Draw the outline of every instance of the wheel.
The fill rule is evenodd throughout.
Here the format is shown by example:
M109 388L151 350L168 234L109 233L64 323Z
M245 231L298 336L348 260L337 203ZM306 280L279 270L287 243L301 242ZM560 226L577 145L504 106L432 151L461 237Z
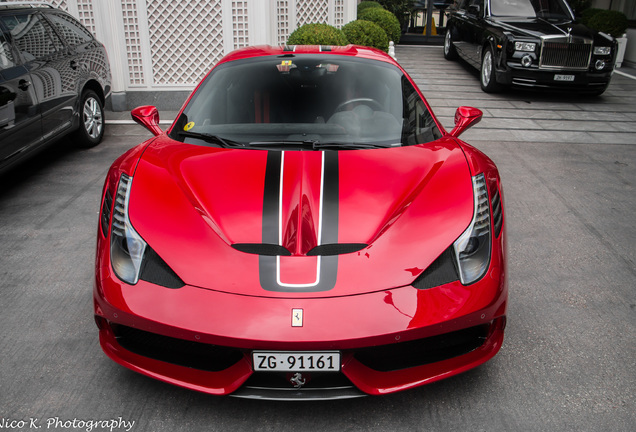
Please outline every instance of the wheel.
M456 49L453 44L452 39L451 30L449 26L446 32L444 42L444 58L447 60L454 60L458 57Z
M377 101L371 98L355 98L346 101L338 105L334 112L342 111L346 106L353 104L364 104L377 111L383 110L382 105Z
M500 86L496 81L495 73L494 56L490 47L489 46L485 48L482 58L480 76L480 80L481 88L484 92L491 93L496 92L500 90Z
M82 94L80 106L80 124L78 129L75 133L75 140L77 145L84 148L94 147L100 143L104 134L104 113L102 104L100 99L94 91L90 90L86 90Z

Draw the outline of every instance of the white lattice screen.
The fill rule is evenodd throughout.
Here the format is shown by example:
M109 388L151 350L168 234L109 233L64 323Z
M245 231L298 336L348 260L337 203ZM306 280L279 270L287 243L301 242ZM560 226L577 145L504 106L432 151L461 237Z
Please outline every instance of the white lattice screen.
M195 85L204 75L223 55L222 12L221 0L209 1L168 2L160 0L147 0L148 23L153 73L153 83L161 85Z
M234 48L239 48L249 46L248 19L248 1L232 1L232 7L233 39Z
M290 6L288 0L277 0L276 8L277 30L276 37L276 41L278 45L284 45L286 42L290 33Z
M309 23L328 23L328 1L312 0L297 0L297 10L296 21L299 26Z
M139 13L137 9L137 4L135 0L122 0L121 3L124 34L129 81L131 85L143 85L145 82L144 68L142 56L141 39L141 35L139 21Z
M93 9L91 0L77 0L78 18L89 31L95 35L96 33L96 29Z
M334 0L334 24L337 28L341 28L345 23L345 4L344 0Z

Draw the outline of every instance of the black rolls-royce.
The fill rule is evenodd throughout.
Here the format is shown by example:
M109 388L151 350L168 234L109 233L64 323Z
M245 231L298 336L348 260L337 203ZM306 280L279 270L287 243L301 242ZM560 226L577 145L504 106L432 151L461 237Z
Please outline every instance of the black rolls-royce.
M486 92L495 92L503 86L512 86L561 89L578 92L585 92L598 95L604 92L609 84L614 66L616 53L616 41L609 35L595 31L574 22L574 14L565 0L458 0L456 9L451 12L445 36L444 57L449 60L460 57L480 71L481 88Z

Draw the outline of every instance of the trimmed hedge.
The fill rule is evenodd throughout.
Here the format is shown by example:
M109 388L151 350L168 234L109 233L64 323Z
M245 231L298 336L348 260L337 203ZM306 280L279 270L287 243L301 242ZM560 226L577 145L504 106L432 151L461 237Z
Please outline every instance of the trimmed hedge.
M373 22L382 28L388 36L389 40L397 44L399 42L401 35L401 27L399 22L395 15L385 9L371 8L366 10L357 17L359 19Z
M383 6L379 3L375 1L363 1L357 5L357 12L358 16L365 10L369 9L370 8L383 8Z
M599 31L609 34L616 38L621 37L625 32L628 26L628 21L626 15L619 11L607 10L602 10L590 17L587 23L588 26L593 29Z
M343 46L348 44L347 39L342 31L334 27L327 24L315 23L306 24L298 28L291 33L287 42L288 45L322 45Z
M388 36L382 28L376 24L370 21L360 20L352 21L342 27L342 30L348 40L351 44L373 47L388 52L389 43Z
M590 18L593 16L599 12L600 12L604 9L591 8L587 8L589 9L586 9L581 12L579 22L584 25L588 26Z

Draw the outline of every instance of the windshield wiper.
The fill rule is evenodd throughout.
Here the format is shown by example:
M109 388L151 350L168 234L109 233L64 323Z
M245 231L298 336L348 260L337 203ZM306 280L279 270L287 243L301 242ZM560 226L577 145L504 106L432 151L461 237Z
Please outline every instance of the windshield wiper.
M351 150L356 149L370 149L392 147L385 145L369 143L349 142L322 142L315 140L294 141L292 140L278 140L274 141L255 141L248 144L251 147L266 147L289 146L298 146L304 148L308 148L313 150L326 149Z
M244 143L239 142L220 137L216 135L201 133L185 131L180 131L176 133L180 136L200 139L210 143L218 144L226 148L245 147Z

